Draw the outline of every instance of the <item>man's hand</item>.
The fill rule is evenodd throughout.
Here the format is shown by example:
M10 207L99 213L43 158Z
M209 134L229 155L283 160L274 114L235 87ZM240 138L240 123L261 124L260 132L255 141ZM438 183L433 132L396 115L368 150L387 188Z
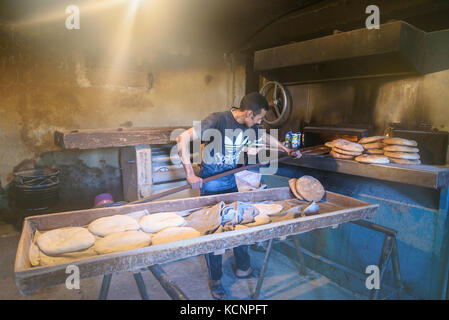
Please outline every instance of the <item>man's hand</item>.
M294 158L300 158L302 155L300 151L296 149L292 149L287 147L275 138L265 132L263 133L262 140L263 142L273 147L276 147L284 151L290 156Z
M202 186L202 179L194 174L193 174L186 176L186 179L191 186L192 189L197 190L195 189L200 189Z

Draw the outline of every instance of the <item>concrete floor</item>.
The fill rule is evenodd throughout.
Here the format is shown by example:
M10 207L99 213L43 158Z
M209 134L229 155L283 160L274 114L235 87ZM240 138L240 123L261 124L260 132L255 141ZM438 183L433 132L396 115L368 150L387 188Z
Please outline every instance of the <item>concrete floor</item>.
M308 270L308 275L304 277L299 275L297 267L290 259L273 249L259 299L279 300L298 299L363 299L364 297L359 296L337 285L318 273ZM15 256L20 233L11 226L0 222L0 251L2 255L0 262L0 300L11 299L18 299L22 300L33 299L49 300L58 299L68 300L75 299L97 299L99 294L102 281L102 276L80 280L80 290L68 290L65 285L61 285L41 290L31 296L23 297L16 288L13 277L13 269ZM212 299L208 289L207 267L203 256L199 256L161 265L173 282L192 300L207 300ZM230 264L233 263L232 250L228 250L223 257L223 282L228 291L229 299L243 300L250 299L250 294L255 290L257 279L234 279ZM117 299L129 300L141 299L131 272L124 272L113 275L109 292L108 299ZM149 271L144 271L142 275L151 300L159 300L170 299L159 283ZM252 265L260 268L263 262L264 253L250 249Z

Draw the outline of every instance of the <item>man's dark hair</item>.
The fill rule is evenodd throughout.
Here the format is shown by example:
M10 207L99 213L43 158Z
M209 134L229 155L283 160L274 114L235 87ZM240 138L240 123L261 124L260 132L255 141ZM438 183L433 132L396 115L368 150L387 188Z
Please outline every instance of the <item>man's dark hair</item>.
M251 92L243 97L240 103L240 105L239 109L243 111L250 110L252 111L254 115L261 113L262 109L269 111L269 105L265 97L259 93L257 92Z

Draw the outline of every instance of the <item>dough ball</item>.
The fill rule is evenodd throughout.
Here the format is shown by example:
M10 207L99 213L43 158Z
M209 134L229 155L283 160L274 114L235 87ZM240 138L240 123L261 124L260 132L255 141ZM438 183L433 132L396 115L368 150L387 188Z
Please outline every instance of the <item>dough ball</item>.
M121 232L131 230L139 230L140 227L138 223L134 218L124 215L112 215L114 216L103 217L95 220L90 223L88 227L88 230L95 235L102 237L106 236L108 234L115 232Z
M151 235L141 231L126 231L122 232L118 232L109 234L103 238L96 241L94 249L97 253L102 254L124 251L136 249L148 246L151 244Z
M189 227L169 227L157 233L152 237L152 241L153 245L161 244L183 240L193 238L200 236L200 232L199 232L193 228Z
M184 218L173 212L163 212L150 214L144 216L139 219L139 224L143 231L150 233L156 233L166 228L171 227L176 227L184 225L186 221Z
M95 238L87 229L80 227L67 227L53 230L46 232L37 238L37 244L39 248L43 252L48 255L56 255L71 252L79 251L84 250L92 246L95 242Z

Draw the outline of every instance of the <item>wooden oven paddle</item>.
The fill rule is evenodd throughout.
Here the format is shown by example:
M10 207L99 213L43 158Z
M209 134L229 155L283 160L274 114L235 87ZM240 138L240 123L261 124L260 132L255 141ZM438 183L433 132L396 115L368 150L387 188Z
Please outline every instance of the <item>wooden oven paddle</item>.
M147 197L131 202L126 204L135 204L148 202L156 199L176 193L181 191L191 189L191 184L187 184L177 187L173 188L157 193L151 195ZM227 176L242 171L258 167L265 165L268 165L268 163L256 163L258 164L253 164L237 168L220 173L203 179L203 183L207 182ZM278 162L290 158L290 156L284 156L277 159L278 160L271 161L271 163Z

